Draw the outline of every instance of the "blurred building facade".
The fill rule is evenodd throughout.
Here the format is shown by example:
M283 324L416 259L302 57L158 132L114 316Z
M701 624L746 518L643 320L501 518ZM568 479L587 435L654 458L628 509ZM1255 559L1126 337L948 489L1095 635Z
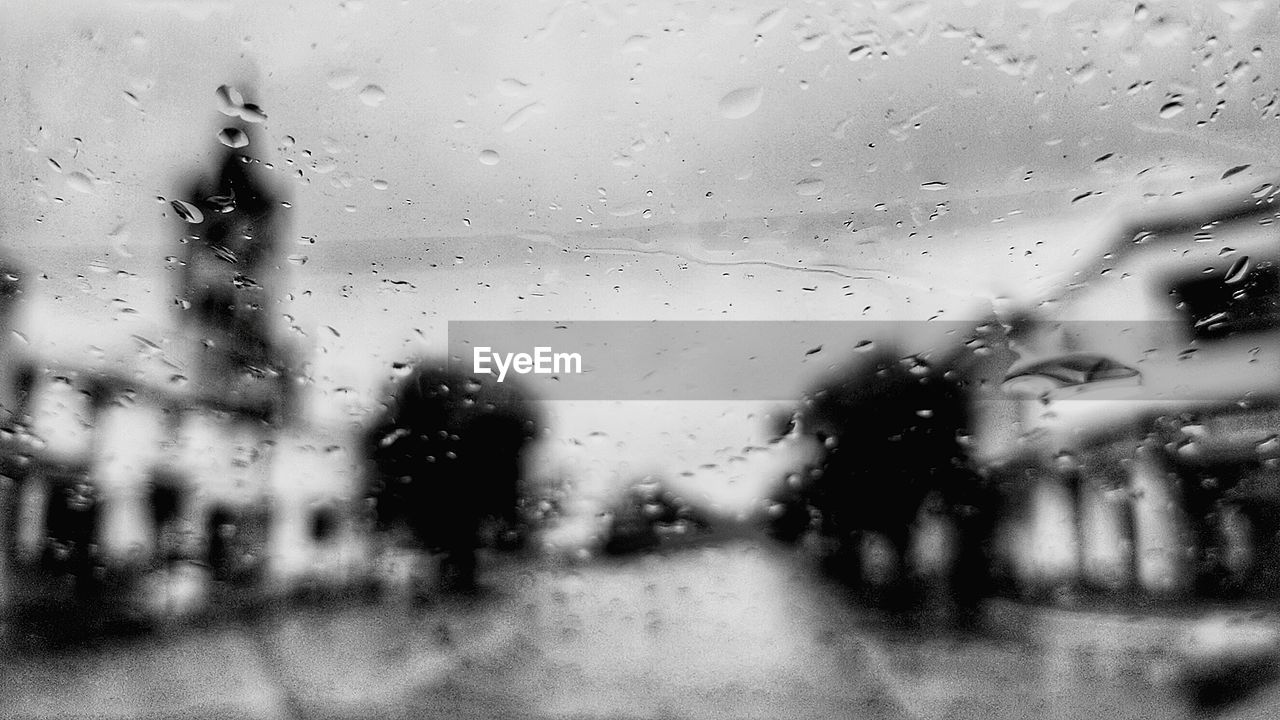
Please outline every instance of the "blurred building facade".
M287 204L247 145L255 129L243 122L223 130L217 162L171 203L181 229L176 309L164 346L182 348L168 382L140 363L132 373L100 365L67 366L24 354L11 337L23 290L20 271L0 267L0 409L3 413L3 484L0 496L0 607L60 606L79 614L92 607L94 616L157 617L209 609L221 593L256 599L303 586L339 587L359 580L369 566L361 518L362 464L344 433L316 427L298 413L295 359L271 321L282 290L280 246Z

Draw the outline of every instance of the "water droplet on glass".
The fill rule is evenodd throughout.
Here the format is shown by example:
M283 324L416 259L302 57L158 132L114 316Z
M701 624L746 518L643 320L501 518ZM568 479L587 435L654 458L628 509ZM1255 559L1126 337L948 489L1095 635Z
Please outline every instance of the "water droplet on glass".
M850 50L848 54L848 59L851 61L859 61L869 56L873 50L867 45L859 45Z
M389 186L388 182L384 180L378 179L372 181L372 185L374 189L381 190L387 190Z
M373 84L365 86L360 92L359 97L360 101L364 104L371 107L378 107L386 98L386 94L384 90L378 86Z
M189 223L196 224L202 223L204 219L203 214L199 208L192 204L181 200L172 200L170 204L181 219Z
M327 83L330 88L336 90L344 89L353 85L358 79L358 74L349 69L340 69L330 72L327 78Z
M243 102L243 97L239 91L228 85L221 85L216 92L216 97L218 101L219 111L227 115L234 116L238 115Z
M935 191L944 190L948 188L948 183L939 181L925 182L920 186L922 190Z
M1226 275L1225 283L1230 284L1238 283L1245 279L1249 270L1249 256L1242 256L1236 259L1230 267Z
M621 51L625 53L636 52L643 52L647 50L647 46L651 39L648 35L631 35L624 43Z
M754 30L755 34L763 34L771 30L779 24L782 18L787 13L787 8L781 7L769 11L763 14L757 21Z
M1224 172L1220 179L1227 179L1251 167L1249 164L1241 164L1233 167Z
M1181 101L1173 101L1162 106L1159 112L1159 117L1163 119L1170 119L1180 114L1186 108Z
M229 213L235 210L235 200L234 196L228 195L219 195L206 198L206 203L211 206L212 211L222 214Z
M218 139L223 145L233 148L241 148L247 146L249 143L248 135L238 128L224 128L218 134Z
M492 166L498 164L500 158L498 153L494 150L486 149L479 154L479 160L482 164Z
M93 180L86 174L82 172L71 172L66 177L67 185L72 189L84 193L93 193Z
M815 196L821 194L825 188L825 184L823 180L819 178L807 178L796 182L796 191L799 195L806 196Z
M256 105L248 102L239 109L238 116L247 122L255 124L265 122L267 118L266 114Z
M754 113L760 106L763 95L763 87L756 86L736 89L723 96L719 103L719 109L722 116L728 119L742 119Z
M505 78L499 82L497 88L500 94L509 97L521 97L527 94L529 89L527 84L518 79L512 78Z
M546 112L546 108L541 103L535 102L521 108L510 115L502 125L503 132L512 132L529 120L534 114L542 114Z

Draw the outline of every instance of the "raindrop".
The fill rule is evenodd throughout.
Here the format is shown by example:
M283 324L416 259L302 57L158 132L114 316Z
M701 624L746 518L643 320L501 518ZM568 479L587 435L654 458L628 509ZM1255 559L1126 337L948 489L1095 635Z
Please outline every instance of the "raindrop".
M204 219L203 214L199 208L192 204L181 200L172 200L170 204L181 219L189 223L196 224L202 223Z
M485 149L479 155L479 160L482 164L491 166L499 164L500 159L499 155L496 151L489 149Z
M645 35L632 35L623 43L622 52L642 52L647 50L647 46L651 38Z
M219 195L206 198L206 203L210 205L212 210L218 213L223 214L234 211L236 206L234 196L226 195Z
M340 69L332 72L328 75L327 82L330 88L336 90L344 89L350 87L358 80L358 76L354 71L347 69Z
M1224 180L1248 169L1252 165L1246 164L1235 166L1225 171L1221 177Z
M374 189L381 190L387 190L389 186L388 181L377 179L372 181L372 185Z
M243 97L239 91L228 85L221 85L216 92L220 112L227 115L232 116L238 115L243 104Z
M1163 119L1170 119L1180 114L1185 108L1182 102L1178 101L1173 101L1164 105L1159 112L1159 117Z
M1230 284L1235 284L1244 280L1248 273L1249 267L1249 256L1242 256L1236 259L1230 267L1226 275L1225 283Z
M218 134L218 140L224 145L231 148L241 148L247 146L249 143L248 135L238 128L224 128Z
M266 114L256 105L250 103L241 107L238 114L240 118L247 122L255 124L265 122L267 118Z
M502 125L503 132L512 132L529 120L534 114L542 114L546 112L546 108L541 103L535 102L521 108L510 115Z
M868 57L871 53L871 48L866 45L859 45L850 50L848 54L848 59L851 61L858 61Z
M500 94L509 97L520 97L528 93L529 87L527 84L518 79L512 78L505 78L499 82L497 87Z
M822 193L825 188L825 184L823 180L819 178L807 178L796 182L796 191L799 195L806 196L816 196Z
M370 84L364 87L359 94L359 98L363 104L372 107L378 107L386 98L386 94L384 90L378 86Z
M722 116L728 119L741 119L749 116L759 108L763 95L763 87L756 86L736 89L723 96L719 103L719 109Z
M763 34L777 26L787 11L786 7L780 7L769 11L762 15L757 21L754 30L755 34Z
M825 33L819 33L803 38L798 46L802 51L811 52L819 49L824 42L829 36Z
M72 189L84 193L93 193L93 180L86 174L82 172L72 172L66 176L67 185Z

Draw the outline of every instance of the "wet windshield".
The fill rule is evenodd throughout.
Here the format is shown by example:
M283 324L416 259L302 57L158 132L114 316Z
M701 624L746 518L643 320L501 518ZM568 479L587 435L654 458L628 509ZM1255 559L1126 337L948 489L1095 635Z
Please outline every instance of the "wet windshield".
M1280 705L1280 491L1280 288L1277 234L1280 6L1269 0L934 2L235 2L228 0L71 0L0 7L0 658L2 717L861 717L1188 716Z

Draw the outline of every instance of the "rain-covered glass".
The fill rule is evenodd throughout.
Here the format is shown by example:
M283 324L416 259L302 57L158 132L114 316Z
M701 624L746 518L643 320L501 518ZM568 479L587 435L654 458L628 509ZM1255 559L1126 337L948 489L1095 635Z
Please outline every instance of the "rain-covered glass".
M296 717L762 718L897 717L1268 717L1280 704L1280 108L1280 4L1273 0L1163 0L462 1L11 0L0 8L0 718Z

